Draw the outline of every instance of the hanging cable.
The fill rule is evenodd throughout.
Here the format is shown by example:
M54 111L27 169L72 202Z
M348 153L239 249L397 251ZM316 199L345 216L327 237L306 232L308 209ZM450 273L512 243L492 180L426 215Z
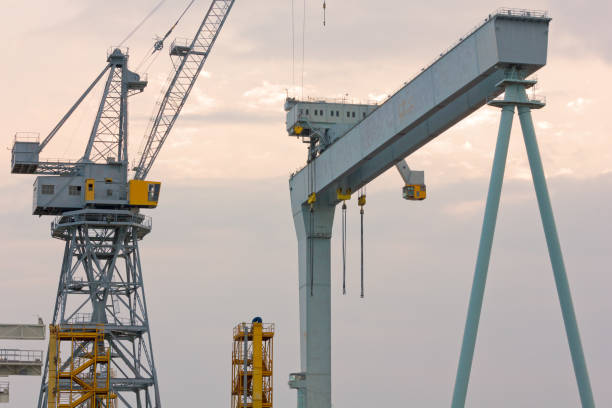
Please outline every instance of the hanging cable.
M294 0L291 0L291 29L292 51L292 55L291 74L292 88L290 89L294 90L295 88L295 29L294 6Z
M308 171L307 175L308 179L308 187L309 193L307 202L309 206L309 228L307 234L309 264L310 286L310 295L313 296L314 288L314 230L315 224L314 219L315 215L314 210L314 206L316 201L315 184L316 171L315 162L309 160Z
M131 38L133 34L135 34L148 19L157 11L166 0L161 0L145 17L120 43L119 46L120 47L129 39Z
M304 0L303 3L303 14L302 37L302 67L301 76L301 99L305 98L304 97L304 76L305 54L305 34L306 12L306 0Z
M154 53L163 49L163 43L172 32L186 13L191 7L194 4L195 0L191 0L190 2L176 21L162 38L158 39L154 44L154 49L152 53Z
M346 295L346 212L347 208L346 203L343 199L342 210L342 233L341 231L342 239L342 256L343 274L343 278L342 289L343 295Z
M361 290L360 297L364 299L364 207L366 203L366 195L365 190L361 190L358 199L358 204L360 207L360 246L361 252L360 250L361 282Z
M323 26L326 26L326 4L325 0L323 0Z

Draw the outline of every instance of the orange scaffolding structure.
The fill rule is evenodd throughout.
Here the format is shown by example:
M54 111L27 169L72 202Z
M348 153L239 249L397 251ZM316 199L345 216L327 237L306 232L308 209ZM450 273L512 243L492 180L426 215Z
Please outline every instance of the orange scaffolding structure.
M115 406L116 395L111 392L110 381L111 376L110 363L111 350L109 344L104 339L104 328L95 328L63 327L51 325L50 330L48 359L49 357L49 373L47 408L111 408Z
M231 395L231 408L272 408L273 404L273 349L274 323L263 323L255 318L252 324L241 323L236 326L233 331L232 364Z

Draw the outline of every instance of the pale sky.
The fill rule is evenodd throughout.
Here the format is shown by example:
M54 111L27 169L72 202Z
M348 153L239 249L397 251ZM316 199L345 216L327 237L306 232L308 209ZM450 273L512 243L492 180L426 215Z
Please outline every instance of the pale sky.
M301 94L302 2L295 0L295 83L292 79L291 0L237 1L186 107L149 177L163 182L160 207L148 213L154 217L154 231L140 243L156 364L164 406L230 406L231 327L256 315L277 324L275 367L275 406L295 406L295 392L286 386L289 372L299 371L298 350L297 249L289 205L288 174L305 163L305 146L285 135L283 104L286 88ZM548 105L534 116L597 406L612 406L612 301L611 252L612 148L607 96L612 89L612 29L609 25L612 8L609 2L534 1L510 4L487 1L327 1L327 27L322 26L322 1L306 2L304 95L372 99L391 93L500 5L549 10L551 17L548 65L538 72L538 92L546 96ZM429 199L418 203L402 201L400 176L390 170L369 186L366 213L366 299L358 297L358 210L354 201L349 206L349 294L342 297L339 221L332 241L333 407L338 408L373 405L438 407L449 406L461 342L499 116L497 109L484 107L407 159L412 168L425 170ZM32 177L8 174L13 134L22 131L47 133L105 65L106 50L119 42L158 1L58 0L53 2L4 0L2 25L2 141L0 161L6 164L6 177L0 180L0 272L0 322L50 321L64 246L49 236L50 218L31 217ZM580 403L519 127L515 123L467 405L471 407L576 407ZM165 51L149 71L149 88L130 100L130 143L133 159L170 66ZM77 159L83 152L97 100L92 97L45 150L44 156ZM188 1L170 0L129 41L131 67L137 66L157 35L163 35ZM11 377L11 408L33 406L38 394L39 378ZM172 36L191 36L210 3L198 0ZM47 348L43 343L25 344L21 348ZM0 348L15 344L0 341Z

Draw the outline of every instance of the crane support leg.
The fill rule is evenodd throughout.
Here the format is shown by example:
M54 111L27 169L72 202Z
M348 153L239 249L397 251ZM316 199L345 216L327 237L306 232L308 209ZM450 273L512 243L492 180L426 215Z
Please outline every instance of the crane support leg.
M594 408L594 402L568 283L541 160L531 116L531 108L540 108L544 106L542 101L528 99L525 88L536 83L525 79L513 69L500 84L506 90L504 99L491 101L490 105L502 108L502 112L480 241L472 289L469 302L468 311L451 408L463 408L465 404L485 287L502 186L514 111L517 107L545 234L560 302L581 401L583 408Z
M301 382L290 382L290 385L298 390L298 408L331 408L331 300L330 277L330 243L335 206L316 202L312 211L306 204L294 214L294 219L298 243L299 271L300 340Z
M587 368L568 281L559 240L539 150L536 138L530 109L524 105L517 108L524 139L542 221L562 313L581 401L583 408L594 408L595 406ZM520 91L525 93L524 89Z

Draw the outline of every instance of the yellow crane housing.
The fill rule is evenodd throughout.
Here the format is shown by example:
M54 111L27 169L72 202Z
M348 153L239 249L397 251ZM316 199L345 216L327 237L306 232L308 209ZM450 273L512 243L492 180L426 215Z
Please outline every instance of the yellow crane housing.
M274 323L263 323L261 319L256 317L251 324L241 323L236 326L233 331L232 364L231 397L231 408L272 408L273 404L273 349Z

